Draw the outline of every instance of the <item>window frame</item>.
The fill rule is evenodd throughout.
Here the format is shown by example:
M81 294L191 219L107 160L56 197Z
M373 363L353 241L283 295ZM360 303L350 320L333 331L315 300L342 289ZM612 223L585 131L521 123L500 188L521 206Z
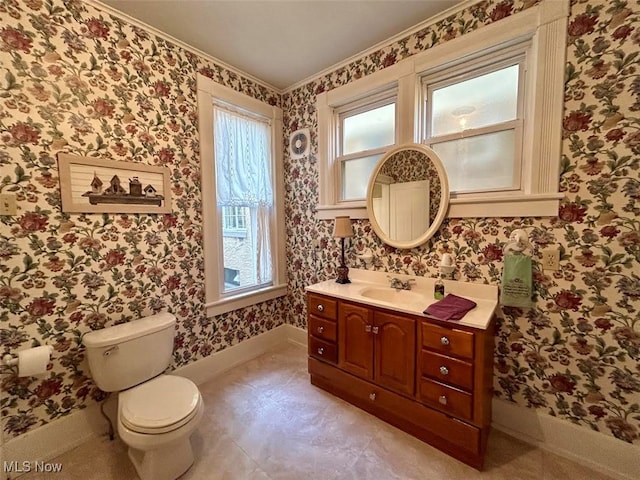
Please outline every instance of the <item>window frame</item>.
M421 88L421 97L419 114L422 126L421 143L431 148L436 144L459 139L472 138L489 134L513 130L515 139L514 144L514 163L513 184L508 187L485 189L480 188L458 192L450 191L450 199L464 198L469 199L485 196L493 196L509 192L524 194L523 162L532 159L522 154L523 145L524 127L527 116L525 101L527 93L527 78L528 62L531 58L529 42L524 43L505 50L496 60L496 54L481 55L474 61L455 62L433 73L424 74L420 76ZM430 136L430 126L432 119L432 95L434 90L453 85L516 65L518 66L518 90L516 104L516 119L505 121L481 127L435 136Z
M320 219L333 219L337 216L344 215L354 218L368 218L366 207L366 200L340 201L341 187L340 166L337 160L339 150L338 113L343 109L377 95L395 91L396 101L396 145L413 141L415 117L400 114L415 105L417 91L414 87L416 78L411 65L406 62L402 62L338 88L317 95L316 104L318 115L319 198L316 216Z
M423 130L420 114L420 76L434 73L457 61L472 61L483 55L498 55L516 45L528 42L531 54L527 72L527 97L523 100L530 119L524 126L522 152L529 157L521 174L523 184L520 192L494 192L450 198L448 214L449 218L486 217L489 211L493 217L557 216L562 193L558 192L562 150L562 124L567 28L570 0L541 0L538 4L494 23L482 27L407 58L395 64L345 85L317 95L316 104L318 115L319 198L317 213L318 219L331 219L338 215L348 215L352 218L368 218L364 202L344 205L337 202L339 185L335 173L335 128L334 111L342 105L378 92L382 88L396 85L398 90L397 116L398 120L398 144L420 142Z
M287 291L285 245L284 199L283 144L282 138L283 126L281 109L258 100L219 84L204 75L197 74L197 81L202 193L203 239L206 313L208 317L218 315L286 295ZM271 230L270 240L273 259L273 280L268 286L263 285L224 292L223 242L222 241L223 229L222 208L217 207L216 194L213 110L214 102L221 102L270 120L271 126L271 145L274 197L274 206L270 216Z
M356 160L375 155L383 155L389 149L394 147L397 143L398 132L397 127L398 120L397 93L395 89L390 89L384 90L376 95L355 101L344 105L334 111L336 125L337 149L335 172L338 185L338 196L337 200L339 204L349 205L354 202L366 201L366 198L358 199L343 199L344 186L342 173L344 163L351 160ZM394 139L393 143L381 147L344 154L344 123L345 119L356 115L374 110L392 104L394 105Z

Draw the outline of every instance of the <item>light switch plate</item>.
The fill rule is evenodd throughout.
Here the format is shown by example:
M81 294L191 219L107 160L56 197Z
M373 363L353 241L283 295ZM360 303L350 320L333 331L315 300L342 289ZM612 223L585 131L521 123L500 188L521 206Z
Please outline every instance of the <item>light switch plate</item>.
M13 216L17 214L16 195L14 194L0 193L0 215L7 216Z

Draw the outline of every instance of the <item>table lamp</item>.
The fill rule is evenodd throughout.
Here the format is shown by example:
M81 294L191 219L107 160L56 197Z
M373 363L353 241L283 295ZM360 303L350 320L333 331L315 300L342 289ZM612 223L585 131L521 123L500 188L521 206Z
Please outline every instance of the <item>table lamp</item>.
M349 216L337 216L335 220L333 235L336 238L340 238L341 242L341 263L337 270L337 277L336 282L342 284L351 283L348 277L349 270L345 263L344 242L345 238L354 236L353 230Z

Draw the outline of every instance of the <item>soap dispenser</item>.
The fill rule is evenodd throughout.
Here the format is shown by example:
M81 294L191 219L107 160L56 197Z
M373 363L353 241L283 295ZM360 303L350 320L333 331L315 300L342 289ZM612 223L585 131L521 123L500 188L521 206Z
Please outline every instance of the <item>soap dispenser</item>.
M445 292L445 286L443 281L442 278L438 278L435 283L434 286L434 297L436 300L440 300L444 298Z
M454 270L455 270L454 259L452 255L448 253L444 253L441 260L440 265L440 278L437 279L434 285L434 298L439 300L444 298L445 294L445 286L442 278L451 278Z
M443 277L448 279L452 279L455 268L455 261L453 256L449 253L444 253L442 256L439 268L440 268L440 272Z

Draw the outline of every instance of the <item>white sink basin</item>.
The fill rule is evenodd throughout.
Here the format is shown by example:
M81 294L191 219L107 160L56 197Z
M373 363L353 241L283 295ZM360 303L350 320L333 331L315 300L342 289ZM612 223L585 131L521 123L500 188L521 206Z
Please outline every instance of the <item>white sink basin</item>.
M393 304L424 303L426 309L427 304L425 296L416 292L405 290L398 290L387 287L366 287L360 293L360 295L367 298Z

